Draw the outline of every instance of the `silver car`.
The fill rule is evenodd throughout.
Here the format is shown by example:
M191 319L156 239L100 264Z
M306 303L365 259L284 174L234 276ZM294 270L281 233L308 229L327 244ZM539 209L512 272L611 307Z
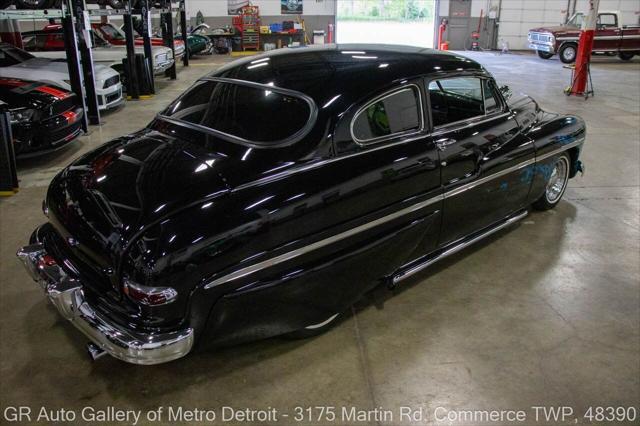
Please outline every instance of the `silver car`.
M66 90L71 90L70 79L66 60L61 60L37 57L26 51L5 43L0 43L0 77L9 78L19 78L25 80L38 81L57 86ZM110 67L103 65L95 65L95 84L99 110L105 110L115 107L123 103L123 89L118 72Z

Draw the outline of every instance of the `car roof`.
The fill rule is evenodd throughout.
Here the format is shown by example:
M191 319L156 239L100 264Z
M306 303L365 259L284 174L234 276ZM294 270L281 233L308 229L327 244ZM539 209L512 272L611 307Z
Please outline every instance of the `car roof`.
M232 62L211 73L209 77L229 78L271 85L301 92L311 97L320 106L339 95L341 103L357 101L398 82L418 76L435 73L445 75L454 72L478 72L488 74L481 65L474 61L457 54L431 49L410 46L371 44L336 44L298 48L280 49Z

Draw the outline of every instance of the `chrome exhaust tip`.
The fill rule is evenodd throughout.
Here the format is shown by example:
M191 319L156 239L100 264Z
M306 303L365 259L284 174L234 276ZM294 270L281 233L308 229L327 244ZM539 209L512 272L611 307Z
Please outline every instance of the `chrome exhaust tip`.
M95 361L106 354L107 352L95 344L91 342L90 341L87 345L87 350L88 354L92 360L93 361Z

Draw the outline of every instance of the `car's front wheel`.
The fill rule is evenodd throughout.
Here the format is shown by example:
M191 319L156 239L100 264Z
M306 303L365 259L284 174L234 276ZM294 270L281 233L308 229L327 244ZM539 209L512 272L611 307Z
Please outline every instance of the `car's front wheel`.
M315 336L321 334L325 332L334 326L342 316L339 312L322 321L319 323L310 325L302 329L298 330L288 333L283 336L285 338L294 340L299 339L303 339Z
M545 59L550 59L553 55L552 53L546 52L539 50L538 49L537 53L540 58Z
M537 201L533 203L533 207L538 210L548 210L554 208L560 201L566 189L570 174L570 158L568 154L564 153L557 157L552 167L547 183L544 194Z
M559 55L560 59L563 63L568 64L575 62L577 54L577 45L572 43L567 43L562 46L559 51Z
M634 57L634 53L623 52L619 52L618 54L619 58L625 61L629 61L630 60Z

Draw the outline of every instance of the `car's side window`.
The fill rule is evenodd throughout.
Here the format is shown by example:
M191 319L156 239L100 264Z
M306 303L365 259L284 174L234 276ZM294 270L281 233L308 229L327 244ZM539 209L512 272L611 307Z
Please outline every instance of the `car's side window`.
M478 116L484 115L484 101L482 93L482 80L475 77L458 77L431 81L429 84L428 89L431 107L433 124L436 127L456 122L466 120Z
M412 131L419 131L422 127L422 116L419 89L414 85L394 91L376 99L357 112L351 124L352 135L355 141L362 144L372 143L380 139Z
M597 25L601 27L617 27L617 16L614 14L600 14L598 17L597 22L598 20Z
M485 114L490 114L500 110L500 104L496 96L493 83L491 84L490 80L484 79L483 82L483 92L484 100Z

